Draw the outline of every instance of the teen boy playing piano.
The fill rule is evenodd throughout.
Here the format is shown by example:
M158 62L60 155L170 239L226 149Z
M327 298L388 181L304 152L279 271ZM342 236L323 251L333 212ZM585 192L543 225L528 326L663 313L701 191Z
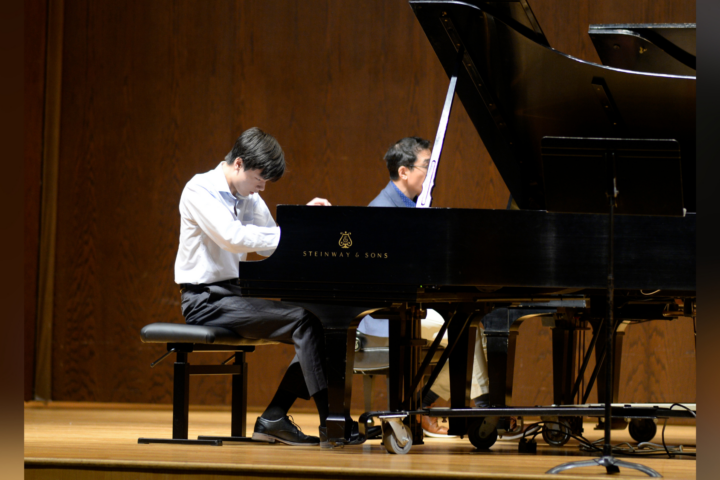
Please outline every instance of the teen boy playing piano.
M249 251L268 256L276 249L280 236L280 229L275 223L268 208L260 196L268 181L274 182L281 178L285 170L284 154L276 139L257 128L252 128L240 134L229 155L212 170L195 176L185 185L179 207L181 218L179 246L175 266L175 281L180 285L182 294L182 312L188 324L221 326L232 330L243 337L270 340L294 345L296 353L268 407L256 421L252 439L264 441L277 441L292 445L318 445L319 437L306 435L288 418L287 413L296 398L314 399L318 409L322 433L329 410L326 379L323 366L324 350L323 330L319 320L304 309L279 302L241 296L237 280L239 262L245 260ZM314 198L307 205L331 205L326 199Z

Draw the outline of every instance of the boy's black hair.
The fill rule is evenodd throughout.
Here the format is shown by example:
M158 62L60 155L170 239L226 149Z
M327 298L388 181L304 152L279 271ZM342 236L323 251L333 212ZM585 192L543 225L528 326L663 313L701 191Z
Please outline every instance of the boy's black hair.
M243 170L261 170L261 176L266 180L274 182L282 177L286 168L283 150L275 138L255 126L245 131L239 136L234 145L231 152L225 157L225 161L229 164L233 165L235 158L241 157L243 164Z
M386 161L391 180L395 181L399 179L398 169L402 166L412 168L417 158L417 154L423 150L430 149L430 141L418 137L407 137L398 141L389 148L384 158Z

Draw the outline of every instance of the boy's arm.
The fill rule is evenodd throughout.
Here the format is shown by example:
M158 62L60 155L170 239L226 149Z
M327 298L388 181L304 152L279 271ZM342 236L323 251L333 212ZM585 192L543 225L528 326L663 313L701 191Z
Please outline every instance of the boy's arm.
M197 185L188 185L182 195L180 205L181 213L197 224L203 232L222 248L233 253L265 251L272 251L277 247L280 236L280 229L275 224L268 212L271 221L263 225L245 225L235 219L223 204L202 187Z
M263 226L269 228L274 227L279 228L273 218L272 215L264 201L260 196L257 196L255 203L253 206L253 224ZM271 255L275 250L276 244L273 248L265 250L259 250L255 253L266 257Z
M255 205L253 206L254 210L253 215L254 221L253 223L257 225L262 225L268 227L274 227L276 224L267 206L260 196L258 196ZM323 198L316 197L306 204L308 205L331 206L330 202ZM274 252L275 248L262 251L257 251L257 253L263 256L269 256Z

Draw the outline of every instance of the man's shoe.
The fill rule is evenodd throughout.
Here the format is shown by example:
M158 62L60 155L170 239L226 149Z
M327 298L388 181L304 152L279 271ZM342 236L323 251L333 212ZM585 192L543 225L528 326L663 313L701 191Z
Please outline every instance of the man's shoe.
M489 402L490 397L489 392L488 394L484 394L477 397L473 399L476 408L490 408L491 406Z
M425 435L431 437L446 438L450 438L455 436L448 436L448 429L446 426L442 426L438 424L438 418L423 415L421 420L421 424Z
M298 446L307 445L320 445L320 440L318 437L305 435L297 425L293 422L291 417L285 416L277 420L268 420L258 416L255 426L252 440L273 443L277 441L285 444Z
M511 416L508 422L508 428L505 435L515 435L524 431L524 421L523 417L519 417Z

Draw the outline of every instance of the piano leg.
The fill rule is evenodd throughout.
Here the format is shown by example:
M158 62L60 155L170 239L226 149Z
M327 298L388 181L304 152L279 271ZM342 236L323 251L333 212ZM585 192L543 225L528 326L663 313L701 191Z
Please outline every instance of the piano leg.
M569 405L575 403L571 395L574 382L575 366L575 327L572 323L560 320L555 320L551 328L552 338L553 372L553 403L556 405Z
M506 360L507 365L505 387L505 405L512 405L514 374L514 364L518 332L518 328L521 322L520 320L512 325L508 335L508 350Z
M522 316L538 313L536 310L507 308L498 308L483 316L484 329L487 340L487 353L490 394L489 403L493 406L505 406L507 401L511 401L515 350L517 331Z
M400 410L404 396L404 384L402 381L403 373L407 361L402 342L406 329L404 323L399 319L393 322L390 318L389 325L389 342L390 346L389 351L388 400L389 411L396 411Z
M501 407L506 405L506 400L505 396L506 390L508 370L509 337L510 327L512 323L512 314L511 309L505 308L497 308L492 311L483 317L483 321L485 333L487 340L487 349L488 371L490 392L489 393L489 402L491 406Z
M407 373L403 379L404 387L407 398L407 403L411 410L418 410L422 408L421 394L423 393L421 389L417 392L412 392L412 383L417 373L422 362L422 348L426 342L422 337L421 332L421 324L420 309L413 307L404 311L405 317L402 322L407 328L406 334L409 339L406 350L406 356L409 357L409 369L405 370ZM419 445L424 444L422 427L418 416L412 416L408 419L412 435L414 445Z
M574 390L577 380L576 375L576 333L579 327L577 323L565 313L559 311L557 315L543 317L543 325L551 326L552 342L553 370L553 404L558 405L569 405L582 402L575 402ZM573 434L582 434L582 417L575 416L573 417L562 417L556 420L569 426L570 430Z
M575 371L575 336L578 326L569 320L561 320L553 319L543 324L550 324L552 331L553 359L553 403L559 405L567 405L576 403L572 393ZM613 376L613 401L617 403L621 368L622 348L624 333L630 321L622 321L615 333L614 369ZM597 337L597 342L595 350L596 363L601 360L606 342L605 334L600 319L589 320L594 333ZM605 386L604 381L597 382L599 400L604 398ZM600 379L604 378L605 372L604 362L595 376Z
M546 315L555 311L554 308L522 307L524 308L496 308L482 318L487 339L487 353L490 394L489 403L493 406L500 407L505 406L512 401L512 388L514 373L514 361L516 342L518 331L524 317L532 315Z
M329 414L326 423L329 443L340 447L350 438L352 426L352 420L350 413L356 329L363 314L367 311L367 307L360 307L336 305L320 305L291 302L310 311L320 319L324 329L326 358L326 371L328 386Z
M413 306L403 305L399 310L397 319L390 317L389 329L390 343L389 366L389 389L388 394L390 411L409 410L417 410L421 409L420 393L415 394L411 393L412 383L422 360L421 352L422 346L425 342L421 336L419 310ZM422 430L420 422L413 415L407 418L407 424L411 431L413 444L420 445L424 443Z
M622 349L625 332L630 322L620 320L618 327L614 334L614 349L612 394L612 402L617 404L619 397L619 386L621 369ZM606 387L604 382L606 367L605 361L600 368L597 377L601 381L597 381L597 385L598 399L604 399ZM599 360L601 353L605 349L606 339L606 334L601 332L598 338L596 350L596 361ZM622 430L627 427L627 422L621 418L616 418L612 420L611 429ZM598 323L592 322L593 329L598 328ZM598 424L601 428L603 423L600 419Z
M352 392L352 367L354 360L354 354L355 328L347 329L336 327L327 327L325 331L325 336L327 356L327 366L329 413L327 420L328 436L331 443L350 438L352 421L350 414L350 408Z
M450 401L452 409L464 409L468 407L471 385L472 361L472 354L474 350L474 339L470 338L467 319L476 312L472 310L463 311L458 309L456 316L448 327L448 333L449 345L453 345L457 338L455 346L449 358L450 366L450 388L451 396ZM467 435L467 418L461 417L450 417L448 433L452 435Z

